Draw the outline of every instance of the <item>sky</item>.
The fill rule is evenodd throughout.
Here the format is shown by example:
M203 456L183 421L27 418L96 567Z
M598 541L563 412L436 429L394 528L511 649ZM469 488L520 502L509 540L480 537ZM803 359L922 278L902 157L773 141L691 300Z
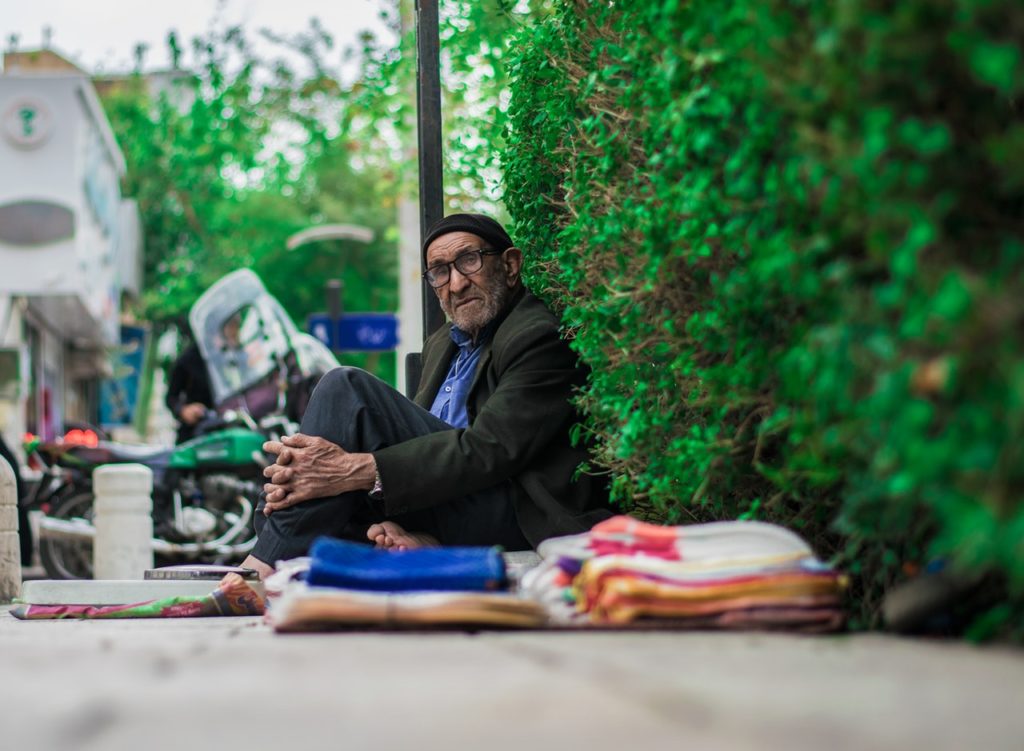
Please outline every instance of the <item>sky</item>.
M44 43L44 27L50 27L50 48L69 58L88 72L126 72L133 68L133 49L140 42L147 44L146 69L169 68L165 39L169 30L176 29L186 50L190 39L214 25L221 28L242 23L250 33L246 35L255 42L259 28L267 28L278 34L292 34L307 29L311 18L316 16L335 41L338 63L344 47L355 46L360 32L367 29L381 35L387 34L378 16L382 7L394 4L398 0L170 0L0 0L0 50L10 50L12 34L17 37L17 50L39 49Z

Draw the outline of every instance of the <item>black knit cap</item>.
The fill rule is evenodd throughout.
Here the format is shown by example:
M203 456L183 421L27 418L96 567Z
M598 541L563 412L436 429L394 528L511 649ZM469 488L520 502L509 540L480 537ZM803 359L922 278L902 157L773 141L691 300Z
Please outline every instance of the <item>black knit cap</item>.
M425 259L427 249L434 240L443 235L455 232L465 232L473 234L483 239L494 249L502 251L515 245L503 227L494 219L485 215L460 213L450 215L438 221L429 231L422 245L422 255Z

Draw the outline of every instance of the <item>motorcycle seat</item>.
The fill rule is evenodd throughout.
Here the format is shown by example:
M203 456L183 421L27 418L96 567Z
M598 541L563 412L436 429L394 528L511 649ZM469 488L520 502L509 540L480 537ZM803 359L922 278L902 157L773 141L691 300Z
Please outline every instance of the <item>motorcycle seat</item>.
M137 462L147 464L166 464L173 451L173 447L138 444L125 444L117 443L107 445L116 462Z
M96 447L76 446L67 451L61 461L62 464L82 464L97 465L115 463L141 463L156 468L167 466L173 447L126 444L106 442L100 442Z

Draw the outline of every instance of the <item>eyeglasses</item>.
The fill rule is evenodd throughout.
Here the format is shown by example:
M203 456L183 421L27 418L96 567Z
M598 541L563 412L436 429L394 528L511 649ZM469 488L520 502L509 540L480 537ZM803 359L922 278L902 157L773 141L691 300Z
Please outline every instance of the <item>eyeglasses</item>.
M483 267L483 255L500 255L504 250L482 249L475 249L460 254L452 262L436 264L432 266L422 275L433 288L442 287L450 281L451 267L453 266L462 274L467 276L477 273Z

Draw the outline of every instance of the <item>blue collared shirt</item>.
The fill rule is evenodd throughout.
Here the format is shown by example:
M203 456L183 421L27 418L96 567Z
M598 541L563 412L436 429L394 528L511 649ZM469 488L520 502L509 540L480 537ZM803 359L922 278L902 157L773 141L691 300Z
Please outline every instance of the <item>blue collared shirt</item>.
M475 345L469 335L457 327L452 325L450 335L459 350L453 359L446 377L440 388L430 409L431 413L456 428L467 428L469 424L467 405L469 392L483 349L483 344L491 336L490 326L484 328Z

